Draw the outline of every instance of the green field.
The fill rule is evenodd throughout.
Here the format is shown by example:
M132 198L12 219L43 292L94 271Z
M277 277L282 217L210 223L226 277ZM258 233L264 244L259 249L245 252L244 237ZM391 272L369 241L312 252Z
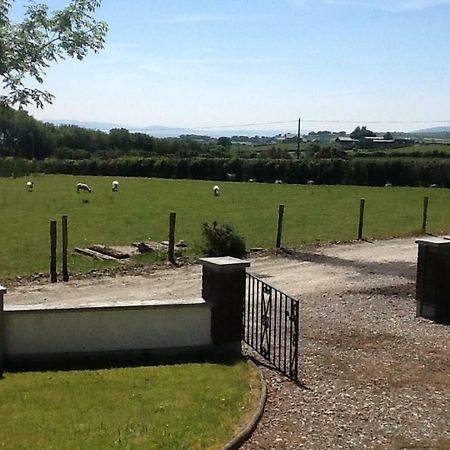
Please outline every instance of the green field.
M215 199L212 194L213 181L171 180L136 178L120 178L120 192L111 193L111 177L99 177L51 175L30 176L35 182L34 192L27 192L25 186L26 178L0 178L0 245L0 280L4 282L11 277L39 272L49 272L49 221L56 218L60 224L61 214L69 215L69 248L97 243L108 245L127 245L138 240L167 240L170 210L177 213L177 239L184 239L189 243L191 256L200 254L202 222L230 222L246 240L247 248L258 246L268 248L275 247L279 204L285 204L285 216L282 245L298 246L304 243L354 239L357 235L360 197L366 198L366 212L364 233L365 237L386 237L406 235L419 232L422 225L422 208L424 195L430 197L428 231L436 233L450 232L450 190L400 187L384 188L353 186L315 186L220 182L221 196ZM85 270L98 264L76 256L70 256L70 270ZM75 186L78 181L87 182L93 189L92 193L76 193Z
M1 425L0 447L8 450L39 449L170 449L218 449L235 434L242 425L241 421L253 413L259 392L257 372L243 361L231 364L190 364L167 366L81 371L53 372L6 373L0 381L0 421Z

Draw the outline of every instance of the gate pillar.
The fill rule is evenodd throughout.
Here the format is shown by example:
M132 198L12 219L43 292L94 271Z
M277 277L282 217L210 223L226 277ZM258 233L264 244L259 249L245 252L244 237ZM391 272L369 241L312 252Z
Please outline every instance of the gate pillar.
M3 373L4 367L4 343L5 339L4 332L5 334L4 327L4 321L3 317L4 305L4 294L6 294L6 289L2 286L0 284L0 377L1 379Z
M236 258L235 257L221 257L201 258L200 261L203 267L202 286L202 295L203 299L212 304L211 317L211 334L214 350L219 352L234 353L241 353L242 327L242 319L244 306L246 285L246 267L250 267L250 262Z

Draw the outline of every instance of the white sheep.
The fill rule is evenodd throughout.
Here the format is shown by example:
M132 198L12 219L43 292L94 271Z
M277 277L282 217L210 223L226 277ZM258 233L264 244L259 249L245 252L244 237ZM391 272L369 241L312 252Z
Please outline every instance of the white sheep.
M112 183L112 190L113 192L117 192L119 187L119 182L116 180L115 179Z
M90 193L91 193L91 189L87 184L83 183L77 183L76 188L78 194L81 191L86 191Z
M26 188L28 192L32 192L34 187L34 182L32 181L27 181L26 186Z
M276 179L275 182L275 184L282 184L283 183L282 180Z
M220 194L220 190L218 185L214 185L213 188L213 192L214 196L218 197Z
M391 182L387 182L385 185L385 187L392 187L392 183Z
M315 181L314 183L314 180L307 180L307 185L314 185Z

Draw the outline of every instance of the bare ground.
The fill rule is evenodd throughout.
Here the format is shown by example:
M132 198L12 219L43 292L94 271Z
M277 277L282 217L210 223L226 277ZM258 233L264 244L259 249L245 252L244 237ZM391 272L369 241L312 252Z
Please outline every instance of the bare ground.
M245 445L245 449L363 449L407 448L450 449L450 328L415 316L415 279L417 248L414 238L323 246L252 258L250 272L301 301L301 327L299 369L302 385L296 385L270 369L261 366L269 387L269 398L264 415L250 441ZM201 266L189 265L174 269L168 266L139 273L75 280L62 284L34 283L11 286L5 299L6 308L83 306L128 301L134 303L151 299L200 297L201 293Z

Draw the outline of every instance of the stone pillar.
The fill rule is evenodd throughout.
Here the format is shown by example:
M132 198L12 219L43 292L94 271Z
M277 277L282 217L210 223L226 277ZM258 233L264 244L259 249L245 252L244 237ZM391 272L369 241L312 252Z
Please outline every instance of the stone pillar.
M0 377L1 379L3 373L4 367L4 343L5 339L4 332L4 320L3 316L4 310L4 296L6 293L6 289L2 286L0 284Z
M203 299L212 304L211 319L211 333L214 350L220 352L233 353L241 353L241 347L243 311L244 307L246 283L246 267L250 267L250 262L232 257L215 257L211 258L201 258L200 261L203 266L202 289L202 295Z
M419 246L418 253L417 275L416 282L416 315L441 323L450 324L450 240L443 238L437 238L431 237L416 240Z

